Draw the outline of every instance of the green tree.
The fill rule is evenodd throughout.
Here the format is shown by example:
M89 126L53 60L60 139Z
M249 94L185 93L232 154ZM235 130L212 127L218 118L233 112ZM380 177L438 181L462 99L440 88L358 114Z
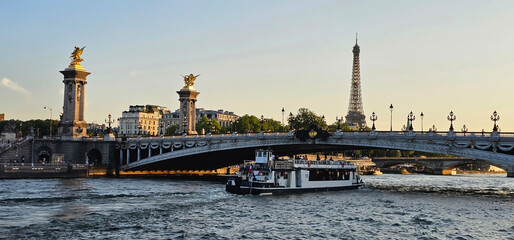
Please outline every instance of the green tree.
M346 132L355 131L351 129L347 123L341 123L339 127L340 127L341 131ZM329 131L333 132L337 131L339 123L338 122L334 122L334 123L328 126Z
M261 124L259 120L256 116L246 114L238 119L238 121L236 125L236 131L240 133L245 133L250 131L255 132L260 132L261 128Z
M210 120L205 116L204 116L197 122L196 126L196 130L200 135L202 131L206 133L212 132L210 133L220 133L221 127L219 123L216 119L212 119Z
M178 127L178 124L173 124L175 125L172 125L166 128L165 133L166 136L169 136L174 135Z
M15 133L18 135L21 129L22 136L26 136L30 134L31 127L33 127L35 135L40 137L44 136L48 136L50 132L50 120L48 119L44 120L40 119L36 119L32 120L25 121L17 120L8 120L0 122L0 133L4 131L5 127L9 126L14 128ZM58 120L52 120L52 136L56 135L58 131Z
M325 121L321 116L317 116L314 112L311 111L306 108L300 108L298 111L297 115L295 116L291 119L290 120L294 129L307 129L314 125L320 128L326 128L327 126L326 122Z
M273 119L265 119L264 122L263 127L264 131L275 132L285 131L284 130L284 129L280 122Z

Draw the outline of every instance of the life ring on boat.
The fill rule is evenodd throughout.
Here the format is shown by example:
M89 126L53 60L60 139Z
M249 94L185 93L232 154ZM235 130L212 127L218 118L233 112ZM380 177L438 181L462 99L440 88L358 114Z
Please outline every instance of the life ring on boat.
M311 165L311 162L309 160L307 163L308 167L312 166Z

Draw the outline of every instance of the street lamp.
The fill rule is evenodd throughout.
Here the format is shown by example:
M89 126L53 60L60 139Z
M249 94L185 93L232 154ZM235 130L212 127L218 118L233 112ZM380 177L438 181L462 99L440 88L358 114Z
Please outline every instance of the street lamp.
M164 134L164 128L165 124L164 121L160 121L160 135L163 136Z
M111 120L112 117L110 113L108 116L108 120L106 119L105 118L105 123L108 123L108 132L109 134L112 133L112 129L111 124L112 124L116 121L113 119Z
M409 125L409 131L413 131L413 123L411 123L415 120L415 116L412 111L411 111L408 116L408 120L410 124Z
M393 114L392 116L393 110L394 108L392 104L391 104L389 108L390 110L390 130L392 133L392 122L393 116L392 118Z
M294 116L291 111L289 115L289 119L290 131L294 130L293 129L293 126Z
M491 115L491 120L495 122L494 123L493 131L498 131L498 127L496 123L498 120L499 122L500 117L497 112L496 109L493 113L492 117Z
M370 117L370 119L373 123L372 127L372 131L374 131L376 129L375 126L375 122L378 118L375 113L374 111Z
M20 122L19 135L20 138L23 137L22 132L22 123L24 122Z
M141 135L142 126L141 122L139 122L138 127L138 136Z
M342 116L340 119L337 115L336 118L337 123L338 121L338 130L341 130L341 126Z
M44 109L46 109L50 110L50 137L52 137L52 108L48 107L45 106Z
M264 117L265 116L261 115L261 132L264 132Z
M282 113L282 126L284 126L284 117L285 111L284 106L281 111Z
M469 129L465 126L467 125L463 125L462 130L461 128L462 133L463 131L464 137L465 135L468 130Z
M423 119L424 115L422 111L420 115L421 119L421 134L423 134Z
M207 128L209 134L210 132L211 134L211 127L212 123L211 119L209 119L207 120L208 130Z
M451 111L447 118L451 123L450 128L449 130L452 131L454 130L453 125L453 121L457 120L456 119L456 117L453 112L454 111Z

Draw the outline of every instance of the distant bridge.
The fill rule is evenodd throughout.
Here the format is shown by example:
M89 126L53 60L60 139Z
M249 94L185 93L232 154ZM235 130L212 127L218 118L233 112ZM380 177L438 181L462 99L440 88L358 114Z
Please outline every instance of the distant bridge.
M402 132L377 131L365 132L345 132L337 131L323 140L319 138L303 141L296 137L294 132L282 133L264 133L246 134L194 135L166 137L132 138L117 143L119 167L125 170L174 170L215 169L240 163L245 159L254 159L254 150L260 148L271 148L276 155L285 155L327 151L338 151L350 149L370 149L374 148L385 149L411 150L432 153L447 154L486 161L507 171L509 177L514 177L514 133L502 133L494 132L490 133L432 132L422 134L414 131Z
M378 168L385 168L401 164L413 164L419 166L420 165L432 170L434 174L450 174L452 169L456 168L456 167L468 164L491 164L491 162L475 159L460 157L437 157L433 158L417 157L377 157L372 159Z

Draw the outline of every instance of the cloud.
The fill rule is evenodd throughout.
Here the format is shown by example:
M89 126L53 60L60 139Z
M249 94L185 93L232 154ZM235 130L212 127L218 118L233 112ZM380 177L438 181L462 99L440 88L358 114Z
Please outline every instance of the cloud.
M11 80L7 78L2 78L1 82L0 82L2 86L4 86L11 90L24 95L28 98L32 97L31 96L31 93L27 90Z

